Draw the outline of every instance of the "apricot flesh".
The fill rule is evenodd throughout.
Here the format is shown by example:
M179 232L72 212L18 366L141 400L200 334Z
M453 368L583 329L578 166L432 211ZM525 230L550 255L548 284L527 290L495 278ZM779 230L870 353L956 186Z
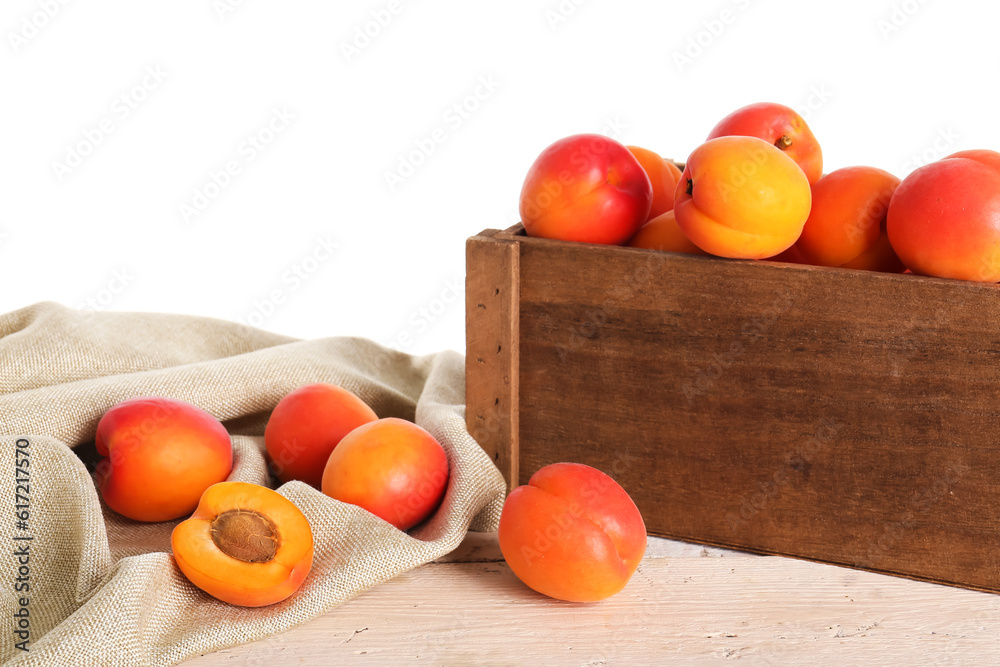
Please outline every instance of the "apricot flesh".
M171 536L173 555L182 573L196 586L216 598L235 605L250 607L270 605L287 598L298 589L310 570L313 556L313 535L307 519L293 503L275 491L262 486L240 482L223 482L212 486L204 493L194 514L176 526Z

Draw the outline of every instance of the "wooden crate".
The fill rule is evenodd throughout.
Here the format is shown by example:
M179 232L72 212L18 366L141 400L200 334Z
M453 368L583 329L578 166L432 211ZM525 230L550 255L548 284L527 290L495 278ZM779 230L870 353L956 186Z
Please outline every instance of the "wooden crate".
M467 419L469 430L496 462L511 486L523 483L540 467L560 460L587 463L612 475L634 498L651 534L762 553L781 554L1000 593L1000 286L912 276L718 258L528 238L518 226L505 231L487 230L467 241Z

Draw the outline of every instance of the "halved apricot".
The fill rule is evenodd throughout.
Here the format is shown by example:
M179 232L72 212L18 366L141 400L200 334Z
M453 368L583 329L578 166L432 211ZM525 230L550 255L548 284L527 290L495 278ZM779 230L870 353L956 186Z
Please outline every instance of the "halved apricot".
M241 482L222 482L209 487L203 495L193 515L176 526L171 537L174 558L184 575L196 586L219 600L244 607L266 606L284 600L297 590L310 570L313 557L313 536L307 518L291 501L267 487Z

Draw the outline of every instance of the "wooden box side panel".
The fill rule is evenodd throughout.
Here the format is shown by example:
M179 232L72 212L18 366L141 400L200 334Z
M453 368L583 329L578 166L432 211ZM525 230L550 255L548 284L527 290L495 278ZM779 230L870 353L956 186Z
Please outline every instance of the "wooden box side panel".
M616 478L635 499L652 534L771 553L778 553L991 590L1000 590L1000 437L1000 292L997 287L901 276L722 260L648 251L531 241L522 243L520 255L520 354L519 471L522 478L555 461L578 461L596 466Z
M466 303L466 418L468 430L500 469L510 489L518 484L518 374L519 354L518 341L519 319L519 245L495 230L487 230L467 240Z

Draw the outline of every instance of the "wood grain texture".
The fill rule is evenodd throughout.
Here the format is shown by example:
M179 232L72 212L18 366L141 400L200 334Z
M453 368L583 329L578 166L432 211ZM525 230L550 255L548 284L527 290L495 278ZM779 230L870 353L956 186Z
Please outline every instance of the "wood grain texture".
M910 276L703 257L527 238L510 229L494 236L519 244L519 475L524 480L541 466L558 461L580 461L615 476L636 501L652 534L764 553L778 553L1000 592L1000 438L1000 290L997 286Z
M494 535L472 535L450 559L423 566L367 592L321 618L265 640L213 653L184 663L185 667L288 664L309 665L595 665L723 664L735 658L752 665L991 664L1000 649L1000 596L796 560L721 551L650 537L647 556L624 591L600 603L578 604L553 601L524 587L500 559Z
M468 431L491 457L511 487L517 486L519 465L517 454L518 423L519 313L519 245L511 240L491 236L497 230L489 230L467 241L466 308L466 418Z

